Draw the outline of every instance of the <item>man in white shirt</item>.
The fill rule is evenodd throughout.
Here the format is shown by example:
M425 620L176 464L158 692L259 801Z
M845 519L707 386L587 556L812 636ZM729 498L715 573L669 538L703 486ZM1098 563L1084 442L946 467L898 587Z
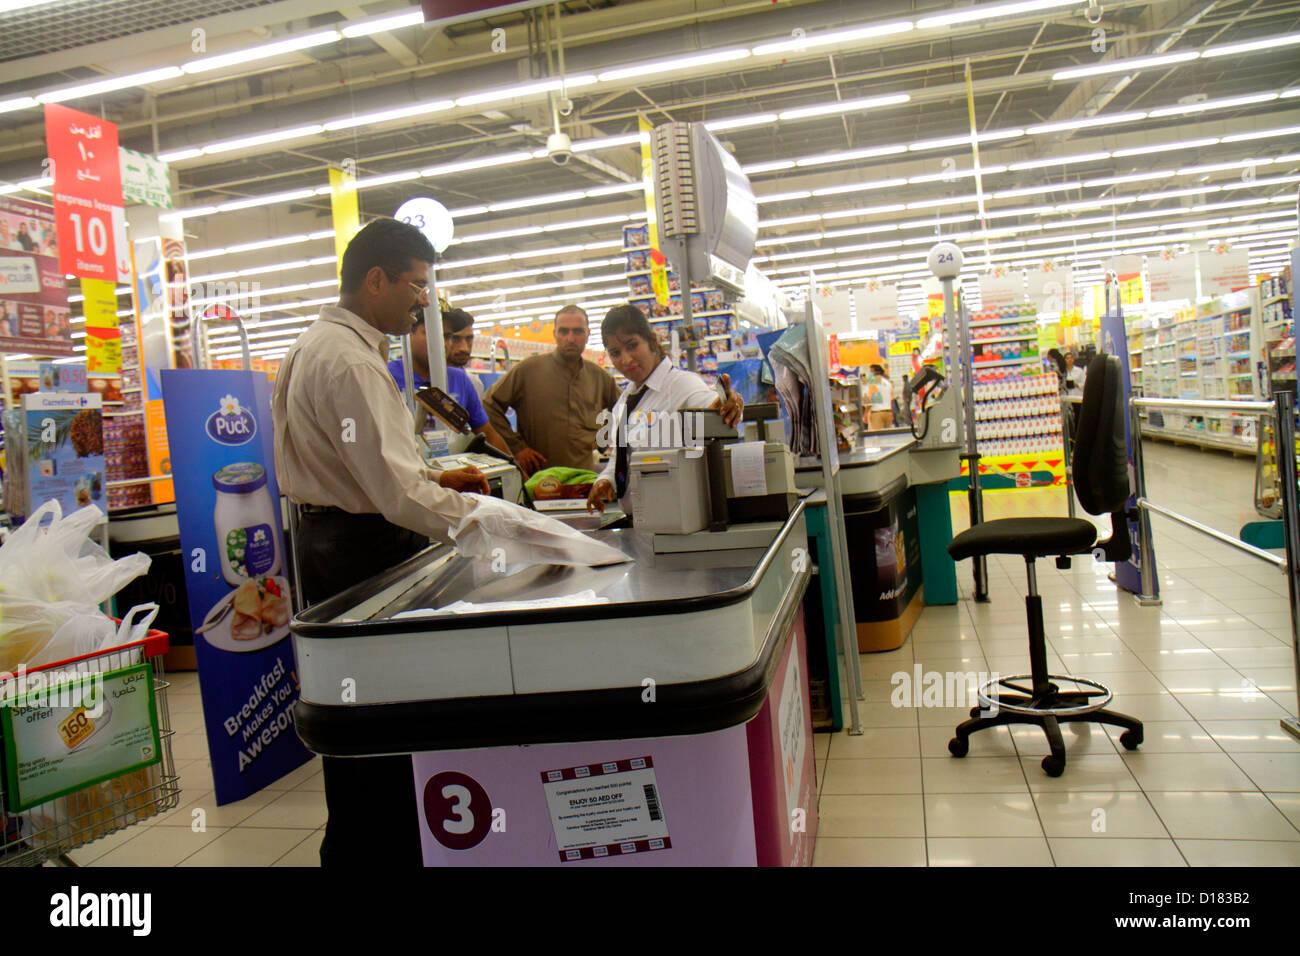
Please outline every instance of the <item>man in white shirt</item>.
M1078 394L1082 394L1086 378L1086 371L1082 366L1076 365L1076 357L1074 351L1068 351L1065 356L1066 370L1066 380L1072 383Z
M412 430L410 414L387 367L388 336L405 334L428 303L427 279L435 250L416 228L389 218L368 223L350 242L342 258L339 304L322 308L319 318L298 337L280 367L272 400L276 468L281 490L303 510L297 543L303 602L315 604L420 552L432 538L443 539L476 505L458 491L489 492L485 477L474 468L435 473L424 464ZM409 757L323 758L329 821L321 851L322 866L383 860L404 864L421 862ZM382 794L411 793L409 805L383 806Z

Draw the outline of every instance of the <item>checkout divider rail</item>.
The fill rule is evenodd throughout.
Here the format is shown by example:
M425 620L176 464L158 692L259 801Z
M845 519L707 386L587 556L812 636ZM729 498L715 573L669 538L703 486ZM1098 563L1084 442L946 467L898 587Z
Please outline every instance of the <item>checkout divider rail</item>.
M1288 391L1277 391L1271 401L1193 400L1131 397L1129 412L1133 437L1134 480L1138 511L1139 547L1143 596L1153 593L1151 577L1153 556L1149 513L1156 513L1281 569L1287 576L1293 660L1300 698L1300 501L1300 490L1297 486L1295 396ZM1150 501L1146 496L1141 434L1140 411L1145 408L1230 412L1273 417L1276 425L1275 451L1282 502L1282 520L1286 557L1282 558L1210 527L1196 520ZM1280 726L1300 742L1300 720L1293 716L1280 720ZM1263 433L1262 427L1257 427L1257 436Z

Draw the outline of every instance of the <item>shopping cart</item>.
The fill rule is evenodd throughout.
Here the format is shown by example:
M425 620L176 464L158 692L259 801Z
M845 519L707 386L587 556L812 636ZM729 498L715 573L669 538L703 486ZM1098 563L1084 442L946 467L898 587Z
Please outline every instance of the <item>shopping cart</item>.
M159 761L12 814L5 811L5 774L0 773L0 866L37 866L51 860L74 866L67 852L178 806L180 787L172 755L171 730L162 658L170 646L166 632L150 631L144 640L26 670L28 686L32 673L58 671L61 675L105 674L148 661L159 729ZM0 674L0 700L10 700L19 690L16 675ZM9 759L0 749L0 762Z

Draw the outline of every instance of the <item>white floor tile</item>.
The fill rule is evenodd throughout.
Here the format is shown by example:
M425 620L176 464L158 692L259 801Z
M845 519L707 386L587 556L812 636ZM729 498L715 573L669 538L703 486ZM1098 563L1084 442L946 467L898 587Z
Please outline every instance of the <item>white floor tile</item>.
M922 796L918 794L906 795L857 795L853 796L825 795L819 800L819 837L924 837L926 833L926 814Z
M915 758L874 758L870 759L845 759L829 760L826 765L825 778L821 791L823 795L884 794L918 794L922 792L921 760Z
M1088 838L1103 839L1126 838L1166 838L1170 835L1149 803L1145 794L1129 792L1083 791L1079 792L1036 792L1034 798L1047 838Z
M924 799L926 835L929 840L938 837L1042 837L1043 833L1033 801L1028 793L1012 794L927 794Z
M188 867L230 867L234 866L269 867L307 838L302 829L240 828L227 831L179 864Z
M1280 752L1264 753L1234 753L1229 756L1240 767L1261 790L1285 792L1300 792L1300 750L1289 753Z
M1294 868L1300 865L1300 843L1287 842L1206 840L1183 839L1175 842L1191 867L1285 867Z
M1228 753L1251 752L1270 752L1295 753L1300 744L1288 733L1281 728L1278 720L1206 720L1199 723L1219 746Z
M956 758L950 756L925 759L921 761L925 793L1028 793L1028 786L1017 756L1001 756L984 759Z
M963 867L1047 867L1053 864L1047 840L1040 837L973 837L951 838L931 837L926 841L930 866Z
M1263 793L1232 792L1153 792L1146 795L1172 837L1179 839L1277 840L1293 841L1300 840L1300 833Z
M1057 867L1184 867L1188 865L1174 841L1170 839L1111 839L1103 840L1079 838L1051 838L1048 842Z
M858 867L927 866L926 841L921 838L826 838L819 836L815 845L814 867Z
M1259 789L1241 768L1226 754L1199 753L1145 754L1139 749L1121 757L1144 791L1149 794L1159 791L1253 791Z

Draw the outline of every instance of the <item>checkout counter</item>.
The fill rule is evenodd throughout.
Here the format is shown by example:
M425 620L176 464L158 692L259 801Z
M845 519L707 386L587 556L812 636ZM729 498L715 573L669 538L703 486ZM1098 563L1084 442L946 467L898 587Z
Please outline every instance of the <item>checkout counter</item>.
M954 604L957 600L955 565L946 550L952 531L947 482L960 472L959 448L919 442L907 428L865 433L859 446L839 456L838 483L843 502L858 646L861 652L894 650L903 644L925 604ZM810 536L818 540L818 568L831 567L828 550L821 556L824 522L813 512L809 520ZM821 465L804 465L796 470L796 481L803 486L823 486ZM833 625L833 616L827 616L828 632Z
M626 529L591 532L633 560L599 568L535 567L503 576L441 544L296 616L291 624L302 689L294 722L310 750L332 756L411 754L425 865L809 865L818 825L802 598L810 580L804 507L798 503L784 521L744 525L716 533L706 549L656 554L653 535ZM343 686L355 687L354 699L340 700Z

